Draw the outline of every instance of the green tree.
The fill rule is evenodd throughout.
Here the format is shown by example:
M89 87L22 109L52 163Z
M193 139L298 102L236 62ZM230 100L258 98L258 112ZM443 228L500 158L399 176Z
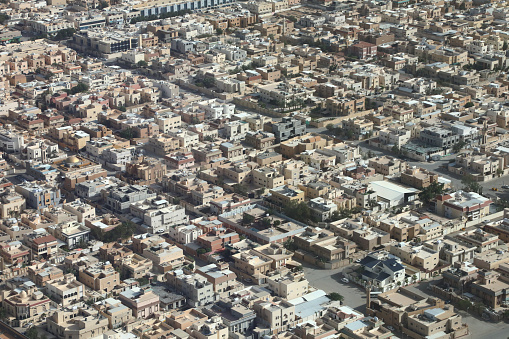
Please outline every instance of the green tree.
M236 184L232 186L235 193L246 196L248 194L246 185L240 184Z
M140 277L142 278L135 279L139 282L140 286L143 286L149 284L149 279L145 277Z
M349 140L353 138L354 134L352 130L351 129L347 129L346 128L345 135Z
M103 2L102 0L99 4L99 9L101 9L101 10L105 8L109 7L109 6L108 2L103 0Z
M302 201L301 202L293 201L284 207L284 213L288 216L296 220L304 223L311 222L315 222L315 218L312 214L310 209L306 202Z
M39 337L38 332L35 326L32 326L25 332L25 336L31 339L38 339Z
M222 35L224 33L223 29L219 28L216 28L216 34L218 35Z
M462 181L461 181L464 186L463 189L464 190L468 192L476 192L474 193L482 194L483 188L475 179L471 174L468 174L463 177Z
M438 195L442 194L444 189L444 185L443 183L433 182L427 187L421 190L420 194L419 192L419 197L422 202L427 203L428 203Z
M469 108L474 106L474 103L472 102L467 102L464 106L465 108Z
M505 40L503 44L502 50L506 51L509 47L507 40Z
M454 153L457 153L461 151L466 144L467 143L462 140L459 141L455 144L454 144L452 149Z
M204 77L204 79L202 81L203 86L206 88L211 88L215 86L215 78L211 77Z
M0 15L0 24L3 24L10 19L10 16L6 14L2 13Z
M267 228L271 227L272 223L271 219L269 218L263 218L261 222L262 226L266 228Z
M128 109L124 106L119 106L117 109L122 112L126 112L127 110Z
M249 214L245 213L243 214L242 223L244 225L249 225L253 223L255 219L255 217Z
M137 64L138 67L147 67L148 65L148 63L144 60L140 60Z
M89 90L89 86L83 83L78 83L77 85L73 87L69 90L65 89L64 91L69 94L74 94L72 95L79 93L86 92Z
M458 305L458 308L462 310L466 310L472 307L472 303L470 301L466 300L460 300L457 305Z
M331 123L330 123L326 125L326 129L329 131L331 131L335 129L334 125Z
M64 29L57 31L57 32L52 38L52 40L57 41L65 40L71 38L74 34L77 31L73 28L66 28L68 29Z
M327 297L332 300L335 301L340 301L340 302L344 300L344 297L338 293L337 292L333 292L329 294L328 293Z
M134 132L133 128L129 126L130 127L124 128L126 129L121 130L119 134L122 138L130 140L134 138Z

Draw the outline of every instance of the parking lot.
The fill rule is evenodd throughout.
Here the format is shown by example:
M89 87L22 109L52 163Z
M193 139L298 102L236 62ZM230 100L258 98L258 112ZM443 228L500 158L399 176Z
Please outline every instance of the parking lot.
M348 306L349 306L358 311L363 312L365 311L366 296L364 290L357 285L351 282L345 283L340 280L343 278L342 272L343 268L332 270L323 270L313 267L307 263L303 265L305 275L311 286L321 289L328 293L336 292L344 297L343 303Z

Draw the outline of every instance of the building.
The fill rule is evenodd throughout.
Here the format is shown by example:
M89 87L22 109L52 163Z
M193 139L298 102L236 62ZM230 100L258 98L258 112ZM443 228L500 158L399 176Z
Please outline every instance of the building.
M25 246L19 241L11 241L9 242L0 242L0 256L2 259L2 263L4 267L8 266L23 265L27 265L31 259L31 249Z
M289 187L285 185L286 186L281 186L273 188L269 191L271 195L270 198L270 202L279 207L283 207L291 203L299 203L304 201L304 192L300 190Z
M452 131L443 128L437 127L429 127L421 130L419 136L419 140L428 145L441 148L441 149L446 150L451 149L456 143L460 141L460 136Z
M124 214L129 212L130 205L136 202L146 200L144 199L152 198L156 196L149 188L145 186L133 185L128 185L130 186L117 187L105 192L105 196L106 206L115 212Z
M138 47L139 40L138 36L132 36L128 35L123 32L107 31L100 29L95 30L88 30L74 34L71 43L70 41L70 46L78 51L85 52L98 56L103 56L116 53L124 52Z
M376 56L377 54L377 46L373 44L364 41L360 41L359 43L349 46L349 53L354 56L355 56L360 59L368 59Z
M289 118L290 117L285 117L278 123L272 123L272 133L273 133L277 143L287 140L291 138L304 135L306 132L306 126L303 121Z
M109 329L115 329L124 326L131 321L133 317L132 310L128 307L122 304L120 300L112 298L108 298L101 301L95 303L94 306L98 310L100 314L107 318L109 322Z
M21 152L25 147L24 139L22 134L18 134L15 130L2 128L0 131L0 148L5 152L10 153L14 153Z
M385 292L404 284L405 276L405 269L400 259L386 252L380 251L382 252L375 252L362 259L359 264L361 265L362 269L361 275L362 279L372 284L372 289L375 291L380 291Z
M503 223L489 223L484 226L484 231L491 233L498 236L498 238L508 244L509 240L509 219L505 217L502 222Z
M398 244L390 246L390 253L399 258L405 263L418 268L424 271L429 272L434 270L439 264L439 252L427 247L421 245L417 245L409 243L398 243Z
M33 285L29 286L26 283L14 290L2 301L2 306L5 310L6 314L4 320L5 323L12 327L27 327L27 324L37 323L43 320L50 311L50 306L51 300L47 297Z
M46 208L49 208L61 205L61 198L60 189L54 186L47 184L42 184L26 182L20 185L16 185L15 190L25 198L27 207L35 209L40 211Z
M228 264L221 263L223 264L211 264L198 268L195 272L205 277L209 282L213 284L214 292L218 294L223 295L229 296L233 293L238 289L239 285L238 281L236 280L237 276L234 272L230 270Z
M406 170L407 166L406 162L399 160L401 159L385 156L381 156L383 157L378 157L369 159L368 167L375 169L375 172L381 174L385 176L389 176L400 173L404 172Z
M146 276L151 272L153 265L152 261L138 254L135 254L128 256L121 261L121 269L124 274L128 277L134 279L138 279L142 278Z
M197 273L191 274L186 274L181 270L175 270L166 274L167 281L172 286L183 293L187 298L191 307L203 306L214 301L215 300L214 287L205 277Z
M268 288L278 296L288 300L296 299L305 295L309 292L309 282L305 278L303 272L294 273L290 273L286 274L273 272L275 274L268 274L267 280Z
M454 312L454 307L451 305L447 305L442 308L435 308L426 310L421 314L409 315L407 322L407 327L402 331L412 337L425 338L433 336L441 336L456 337L468 334L468 326L463 325L461 315Z
M234 244L240 240L239 234L231 230L222 228L216 228L211 231L197 238L196 243L202 247L212 252L216 252L224 249L226 246Z
M71 274L68 274L61 278L49 281L46 283L45 288L46 292L50 299L51 299L65 307L73 304L83 299L84 295L84 286L81 282L77 281L75 276Z
M412 167L401 173L401 183L415 188L422 189L427 187L433 183L438 182L438 175L434 173L421 168Z
M82 224L74 221L56 224L48 227L48 232L58 239L64 242L69 250L81 246L85 247L88 242L90 238L90 229Z
M55 237L45 232L31 232L33 233L24 234L23 237L25 243L31 250L32 258L39 258L41 257L46 258L50 257L58 252L57 247L58 243Z
M161 274L182 266L184 262L184 257L183 250L177 246L173 246L166 242L162 242L143 249L142 256L152 261L153 265L155 271Z
M172 205L165 199L154 197L142 201L138 201L132 204L129 209L131 214L135 217L134 222L141 224L142 229L149 233L159 233L168 232L171 228L175 226L188 224L189 218L185 213L185 208L179 205Z
M477 229L463 232L458 234L456 237L458 240L468 245L476 247L476 251L481 253L489 251L498 247L499 240L498 236L494 234L488 233L479 228Z
M122 178L126 181L132 185L148 185L156 183L161 181L166 173L167 169L165 164L158 160L154 158L144 158L144 159L131 162L126 164L126 169L124 174L122 174Z
M435 210L438 215L453 219L459 218L463 221L466 221L482 219L490 213L490 206L492 202L491 200L473 192L458 191L453 193L437 196L434 201L435 206Z
M119 274L113 267L110 263L97 263L91 265L83 270L79 271L78 280L85 285L90 288L96 291L104 292L109 292L115 288L116 286L120 284L120 278Z
M71 310L58 310L49 317L46 317L47 331L56 337L62 339L80 339L84 338L86 339L93 338L106 332L109 330L109 320L98 312L97 310L81 309L76 308Z
M149 289L145 290L138 287L133 287L122 292L119 295L119 299L123 304L131 309L132 313L135 318L148 318L153 314L159 311L159 296Z

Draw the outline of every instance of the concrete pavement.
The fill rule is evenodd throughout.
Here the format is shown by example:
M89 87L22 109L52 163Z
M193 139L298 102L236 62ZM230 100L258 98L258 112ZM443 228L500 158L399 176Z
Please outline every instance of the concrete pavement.
M303 270L306 278L309 282L311 286L324 290L327 293L337 292L344 297L343 303L348 306L360 312L364 313L365 309L366 297L364 290L357 285L351 282L349 283L345 283L340 280L343 278L342 272L343 268L332 270L324 270L313 267L308 264L303 264Z

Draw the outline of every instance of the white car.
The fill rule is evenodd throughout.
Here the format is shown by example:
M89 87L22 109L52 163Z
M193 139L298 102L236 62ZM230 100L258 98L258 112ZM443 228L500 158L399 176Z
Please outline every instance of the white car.
M347 278L343 278L340 280L344 283L349 283L349 280Z

